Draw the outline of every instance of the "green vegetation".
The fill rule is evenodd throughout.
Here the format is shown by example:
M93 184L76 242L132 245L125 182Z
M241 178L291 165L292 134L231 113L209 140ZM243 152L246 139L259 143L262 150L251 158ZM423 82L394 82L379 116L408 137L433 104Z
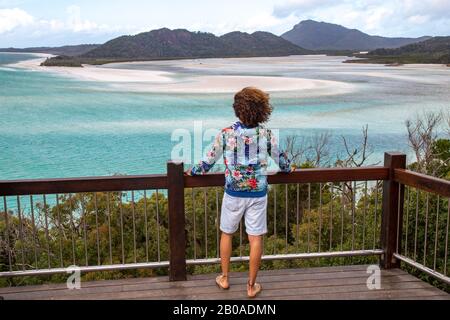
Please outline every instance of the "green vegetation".
M83 62L79 59L73 57L65 56L56 56L58 57L47 58L43 63L42 61L41 66L54 67L59 67L63 66L72 67L82 67Z
M297 46L282 38L267 32L255 32L251 34L240 32L232 32L219 37L211 33L197 32L192 32L182 29L172 30L164 28L131 36L122 36L112 40L83 54L72 57L58 57L49 59L44 65L55 65L76 66L80 64L103 64L112 62L135 61L180 59L207 58L248 57L273 56L285 56L297 54L306 54L311 52Z
M366 55L355 55L359 58L364 58L361 60L347 60L346 63L375 63L390 64L397 63L401 64L420 63L450 64L450 37L435 37L422 42L411 44L395 49L378 49L370 52Z

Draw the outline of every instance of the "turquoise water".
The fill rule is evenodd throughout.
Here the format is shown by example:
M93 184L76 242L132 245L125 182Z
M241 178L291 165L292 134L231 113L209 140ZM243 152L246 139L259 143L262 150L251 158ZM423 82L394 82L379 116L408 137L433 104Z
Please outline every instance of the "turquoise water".
M11 67L6 65L22 60L31 59L33 55L5 54L0 53L0 180L10 179L61 177L122 174L144 174L165 172L166 161L170 158L172 149L177 142L171 141L171 135L174 129L182 128L192 131L194 121L203 120L205 128L219 128L235 121L231 106L233 94L179 94L134 92L112 87L107 83L78 80L48 72L32 71ZM246 64L241 61L226 62L220 67L208 70L182 67L179 62L146 64L138 67L156 70L168 70L176 72L178 76L211 74L284 76L339 81L352 85L351 93L334 93L331 87L329 94L305 95L301 93L274 93L272 102L275 110L269 126L281 129L281 135L295 134L307 138L324 131L332 133L330 153L342 152L342 135L346 136L352 144L359 142L361 126L369 124L369 141L374 151L372 162L380 160L384 151L391 150L408 151L404 121L418 112L426 110L449 110L450 92L450 68L392 68L381 66L350 65L341 63L342 58L316 57L305 59L301 65L285 64L274 65L263 62ZM124 65L120 68L136 68L135 65Z

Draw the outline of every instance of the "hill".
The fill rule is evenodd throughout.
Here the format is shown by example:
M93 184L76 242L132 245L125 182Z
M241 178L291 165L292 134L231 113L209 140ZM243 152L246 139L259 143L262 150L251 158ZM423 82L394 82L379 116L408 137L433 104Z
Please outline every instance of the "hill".
M164 28L131 36L122 36L109 41L85 53L72 57L61 57L49 59L43 64L48 66L57 65L79 65L83 63L100 64L119 61L129 61L194 58L217 58L240 57L279 56L306 54L311 52L299 47L282 38L267 32L255 32L251 34L240 32L232 32L219 37L211 33L199 32L193 32L183 29L172 30Z
M431 37L409 38L392 38L368 35L356 29L349 29L340 25L314 21L315 20L305 20L294 26L293 29L283 34L281 37L301 47L312 50L343 50L366 51L381 48L396 48L405 45L429 39Z
M0 52L5 52L26 53L44 53L56 55L75 56L81 55L94 49L100 46L99 44L83 44L79 45L72 45L57 47L41 47L19 48L0 48Z
M225 44L227 56L246 56L250 57L257 56L283 56L299 54L299 55L306 54L311 54L312 52L299 47L282 38L271 33L258 31L251 34L240 32L231 32L220 37L221 42Z
M304 54L308 51L303 49L279 37L266 32L256 32L252 34L240 32L232 32L219 37L215 36L214 34L202 32L193 32L183 29L172 30L164 28L143 33L133 36L123 36L109 41L103 45L82 55L85 58L108 59L149 59L172 58L191 58L228 57L276 55L285 56L283 55Z
M411 63L427 63L450 64L450 36L448 37L434 37L423 42L411 44L394 49L380 49L374 50L363 56L358 56L368 59L360 60L351 60L347 62L378 63L392 64Z

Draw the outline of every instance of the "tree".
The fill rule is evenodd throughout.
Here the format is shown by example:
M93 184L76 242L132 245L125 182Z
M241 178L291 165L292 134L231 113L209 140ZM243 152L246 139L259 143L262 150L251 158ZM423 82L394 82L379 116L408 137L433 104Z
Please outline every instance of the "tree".
M427 112L421 115L417 115L413 120L409 119L406 122L406 128L407 126L409 144L413 151L416 159L415 165L411 167L416 171L425 174L436 175L438 168L434 162L436 155L433 150L433 146L438 136L437 131L439 126L442 121L442 113Z

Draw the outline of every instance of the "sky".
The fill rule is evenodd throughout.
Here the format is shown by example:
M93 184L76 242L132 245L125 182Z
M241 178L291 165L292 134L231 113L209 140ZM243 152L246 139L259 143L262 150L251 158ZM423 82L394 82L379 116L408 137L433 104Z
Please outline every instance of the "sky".
M5 0L0 0L0 47L54 46L87 43L101 43L124 34L129 35L164 27L173 28L183 28L193 31L211 32L218 35L237 30L246 32L267 31L279 35L289 30L301 20L310 19L338 24L374 35L416 37L426 35L450 35L450 0L276 0L229 0L225 1L203 0L145 0Z

